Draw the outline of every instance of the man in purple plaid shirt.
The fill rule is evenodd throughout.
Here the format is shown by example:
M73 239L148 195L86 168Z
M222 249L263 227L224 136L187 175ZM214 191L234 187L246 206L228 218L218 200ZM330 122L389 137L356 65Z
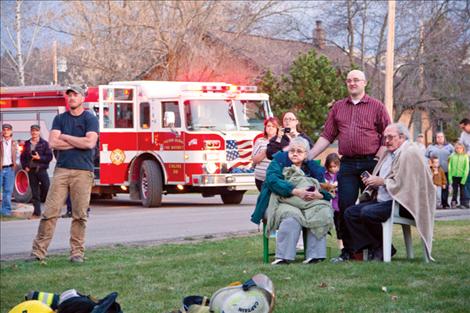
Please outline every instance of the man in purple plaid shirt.
M335 102L328 115L323 132L309 153L309 159L315 158L337 139L339 147L339 154L342 155L340 169L338 176L338 191L340 215L340 227L343 238L344 247L340 256L331 261L340 262L350 259L352 255L351 244L351 238L346 226L343 215L346 209L356 203L360 189L364 188L360 174L365 171L372 172L380 155L386 151L384 144L383 132L391 122L390 118L383 103L378 100L367 95L365 91L367 81L364 72L357 70L353 70L348 73L346 83L349 95L348 97Z

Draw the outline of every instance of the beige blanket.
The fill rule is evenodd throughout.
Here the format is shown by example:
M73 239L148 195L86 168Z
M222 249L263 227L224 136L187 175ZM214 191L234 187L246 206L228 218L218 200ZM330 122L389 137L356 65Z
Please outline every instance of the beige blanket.
M415 143L411 143L407 141L397 153L392 163L391 171L385 179L385 185L392 198L399 203L410 212L416 222L418 232L425 244L427 253L431 261L434 260L431 256L433 235L434 219L436 204L436 191L434 186L430 169L420 149ZM373 172L374 175L378 175L378 172L386 156L390 153L388 151L379 161Z

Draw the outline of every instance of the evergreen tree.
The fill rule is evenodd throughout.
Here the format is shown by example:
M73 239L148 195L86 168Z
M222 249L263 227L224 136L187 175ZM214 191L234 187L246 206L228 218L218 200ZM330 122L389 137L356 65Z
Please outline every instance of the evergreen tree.
M346 87L344 83L345 77L340 71L333 67L329 60L323 56L318 56L314 50L310 50L308 53L301 55L293 62L288 75L282 75L278 78L270 71L266 72L258 84L259 91L269 93L272 108L276 117L280 117L285 111L293 111L299 119L301 129L315 140L320 134L329 109L328 105L333 101L341 99L347 95Z

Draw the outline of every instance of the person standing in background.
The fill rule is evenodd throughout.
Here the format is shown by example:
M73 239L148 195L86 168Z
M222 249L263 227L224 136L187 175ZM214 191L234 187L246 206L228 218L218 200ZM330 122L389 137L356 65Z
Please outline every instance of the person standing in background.
M457 196L460 192L460 208L464 209L468 208L465 202L466 196L464 187L468 178L470 170L469 157L465 151L465 147L462 143L458 142L455 145L455 152L450 156L449 161L449 184L452 184L453 192L451 205L452 209L457 207Z
M438 210L439 208L446 209L439 205L440 201L441 203L442 195L442 190L447 187L447 180L445 172L439 164L439 158L436 156L432 156L429 162L430 164L431 171L433 176L433 182L436 188L436 200Z
M287 148L291 140L299 136L305 139L309 142L309 146L313 147L312 140L303 132L299 130L299 122L296 116L293 112L287 111L282 116L282 125L283 127L278 130L277 135L271 138L267 146L266 154L268 159L272 160L274 154L280 151L286 151Z
M266 170L269 165L270 161L267 157L266 154L267 145L270 139L276 136L279 127L279 123L278 119L274 117L270 117L264 121L264 136L258 139L254 145L252 156L253 162L255 169L255 181L258 191L261 191L262 185L265 179L266 175Z
M15 173L17 152L17 143L13 139L13 130L11 124L6 123L2 125L2 135L0 149L0 162L2 166L1 170L0 179L0 187L2 196L1 207L0 215L9 216L11 215L11 198L13 190Z
M41 194L47 193L50 185L49 177L47 171L47 170L52 159L52 152L47 141L40 137L40 126L36 124L30 126L31 138L25 142L23 150L20 157L22 168L28 173L29 183L32 194L32 201L34 208L32 219L39 218L41 214Z
M441 166L447 178L448 174L448 161L450 156L454 151L454 147L450 144L446 142L445 136L443 132L437 132L435 136L435 140L434 144L429 145L426 150L425 155L426 158L430 159L434 156L438 157L439 161L439 165ZM442 188L441 197L441 206L444 210L450 208L448 199L449 197L449 183L446 186Z
M416 142L418 146L424 155L426 151L426 147L425 143L424 136L421 132L420 135L419 133L416 139Z
M338 183L337 179L337 175L340 168L340 157L335 153L331 153L326 157L325 164L325 180L328 185L326 189L335 196L331 201L333 212L334 222L336 233L338 246L341 250L343 247L342 237L339 224L339 201L337 191L337 187Z
M460 126L462 130L459 140L464 146L470 159L470 120L469 118L465 118L460 121ZM465 207L470 208L470 179L467 179L467 181L464 187L465 194L464 203Z
M344 220L344 213L347 208L355 204L359 194L359 190L365 187L360 175L365 171L372 172L378 160L386 151L383 133L385 129L391 122L385 106L382 102L367 95L365 91L367 81L364 72L357 70L353 70L348 73L346 81L349 97L335 102L330 110L322 133L309 153L308 159L314 159L338 138L339 154L342 155L340 169L338 175L338 185L340 230L344 246L339 257L332 259L334 263L350 260L353 252L351 238Z

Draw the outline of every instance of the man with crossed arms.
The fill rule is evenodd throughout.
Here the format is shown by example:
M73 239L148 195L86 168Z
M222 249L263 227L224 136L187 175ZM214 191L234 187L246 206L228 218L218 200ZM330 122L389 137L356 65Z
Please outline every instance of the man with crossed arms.
M89 206L91 191L94 179L94 167L93 163L96 143L98 138L99 127L97 118L91 112L84 109L83 104L87 92L79 87L73 86L65 90L70 110L58 115L54 119L49 139L50 146L58 151L57 162L52 181L45 204L45 210L42 216L36 237L34 241L30 260L36 260L41 261L45 259L48 247L52 239L60 212L70 191L72 206L72 218L70 240L71 251L70 256L70 261L76 263L84 262L84 247L87 216L86 212Z

